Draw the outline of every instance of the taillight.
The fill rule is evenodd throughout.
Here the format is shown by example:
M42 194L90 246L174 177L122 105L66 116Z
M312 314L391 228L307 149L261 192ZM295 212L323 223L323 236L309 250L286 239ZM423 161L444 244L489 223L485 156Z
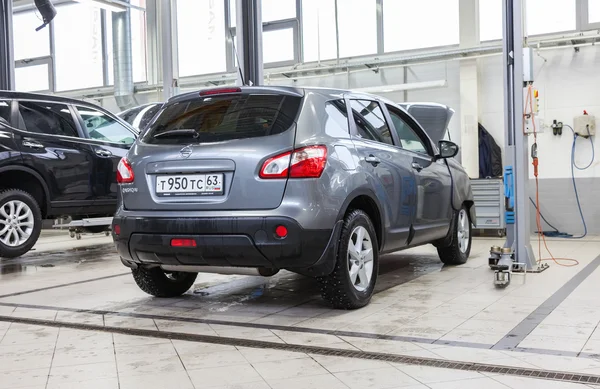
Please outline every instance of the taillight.
M268 159L262 166L259 176L264 179L297 178L319 178L325 167L327 159L327 150L326 146L318 145L320 146L310 146L297 149L292 152L287 152Z
M130 164L128 160L124 158L122 158L119 163L117 169L117 183L130 183L134 182L134 173Z
M174 238L170 242L172 247L197 247L197 243L194 239Z

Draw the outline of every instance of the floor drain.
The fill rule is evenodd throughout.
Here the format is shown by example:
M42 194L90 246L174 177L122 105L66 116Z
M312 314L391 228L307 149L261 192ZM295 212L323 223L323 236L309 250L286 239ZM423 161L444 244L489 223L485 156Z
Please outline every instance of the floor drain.
M587 374L576 374L563 372L477 363L452 361L441 359L398 355L385 353L370 352L354 350L344 350L313 346L286 344L262 341L204 335L177 333L172 332L129 328L124 328L86 324L4 316L0 316L0 321L24 324L66 328L158 338L227 345L239 347L270 349L328 356L334 356L350 358L376 360L395 363L487 373L493 373L550 380L575 383L596 384L600 383L600 376Z

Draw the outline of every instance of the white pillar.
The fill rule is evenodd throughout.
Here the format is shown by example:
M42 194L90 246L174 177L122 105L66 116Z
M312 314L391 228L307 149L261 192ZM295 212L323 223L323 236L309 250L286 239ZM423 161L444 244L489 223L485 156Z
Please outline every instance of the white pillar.
M478 59L467 59L460 62L460 89L461 151L462 164L471 178L479 178L478 128L479 117L478 100ZM460 44L460 48L472 48L480 45L479 32L479 0L459 0Z

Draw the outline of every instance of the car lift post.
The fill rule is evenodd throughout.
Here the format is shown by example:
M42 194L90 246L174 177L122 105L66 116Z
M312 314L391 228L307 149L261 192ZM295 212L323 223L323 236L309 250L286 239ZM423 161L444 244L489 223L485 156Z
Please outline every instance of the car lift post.
M236 31L238 63L239 68L238 81L238 85L252 85L256 86L263 85L264 81L263 70L262 17L262 0L237 0L236 5L237 27Z
M13 49L12 6L13 0L0 0L0 90L14 90L15 87L14 82L14 58Z
M530 241L530 217L528 199L529 169L528 138L524 131L523 121L524 101L523 95L524 81L523 69L524 65L523 52L524 39L523 34L523 0L503 0L503 25L504 33L503 46L505 113L505 172L504 176L505 194L507 201L507 236L504 247L512 249L512 255L503 255L498 264L494 280L496 285L501 286L508 285L513 267L525 271L535 271L538 267Z

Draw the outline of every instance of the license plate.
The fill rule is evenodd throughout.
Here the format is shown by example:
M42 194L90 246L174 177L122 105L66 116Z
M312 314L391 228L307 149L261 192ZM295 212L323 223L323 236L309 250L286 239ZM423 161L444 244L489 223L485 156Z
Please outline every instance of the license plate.
M172 196L189 196L212 195L218 195L223 193L223 174L194 174L192 175L158 175L156 181L156 194L163 197Z

